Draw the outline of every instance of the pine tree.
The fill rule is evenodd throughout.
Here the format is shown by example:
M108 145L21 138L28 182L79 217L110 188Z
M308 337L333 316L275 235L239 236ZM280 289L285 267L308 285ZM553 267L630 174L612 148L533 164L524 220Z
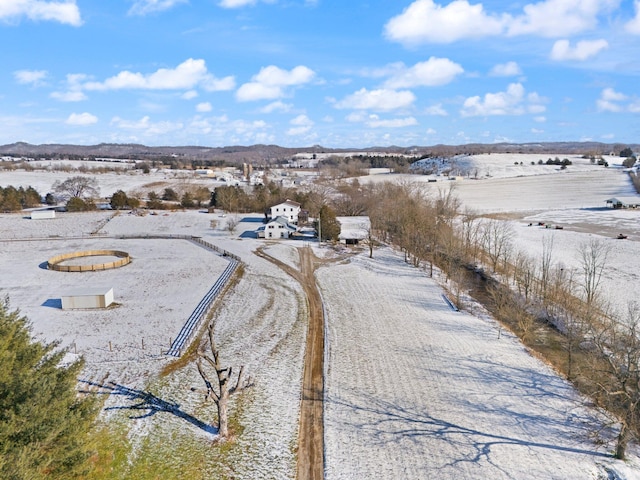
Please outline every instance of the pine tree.
M15 310L10 312L9 301L0 299L0 402L0 478L11 480L34 479L38 478L67 479L74 478L84 473L89 455L87 436L98 412L95 398L78 398L75 388L83 365L82 360L66 365L61 364L65 354L56 342L45 344L32 340L28 319Z
M321 237L320 240L328 240L337 241L340 234L340 225L336 218L335 211L327 205L323 205L320 210L320 223L319 228Z

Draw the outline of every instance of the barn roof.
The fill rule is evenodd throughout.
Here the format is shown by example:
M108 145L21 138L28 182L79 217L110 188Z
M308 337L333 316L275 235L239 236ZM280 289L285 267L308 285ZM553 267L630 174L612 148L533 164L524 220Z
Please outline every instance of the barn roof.
M339 236L339 240L355 239L362 240L368 238L370 227L370 220L368 216L339 216L335 218L339 223L341 228Z

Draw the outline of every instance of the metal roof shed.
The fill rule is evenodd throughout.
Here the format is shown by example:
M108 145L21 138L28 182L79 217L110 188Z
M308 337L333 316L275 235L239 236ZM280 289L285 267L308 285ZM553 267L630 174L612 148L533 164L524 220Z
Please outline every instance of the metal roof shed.
M87 289L80 291L71 293L61 297L63 310L74 309L97 309L106 308L114 302L114 297L113 288L102 287L102 288Z

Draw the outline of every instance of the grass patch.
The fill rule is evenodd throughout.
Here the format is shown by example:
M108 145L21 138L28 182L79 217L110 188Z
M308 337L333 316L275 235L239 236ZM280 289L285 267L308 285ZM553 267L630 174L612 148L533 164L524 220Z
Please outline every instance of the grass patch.
M183 418L164 412L146 415L146 411L134 409L138 400L131 401L132 410L125 407L96 428L91 437L92 446L96 453L90 458L88 474L82 480L171 480L194 479L237 479L233 459L246 457L249 452L235 441L245 431L242 422L245 401L250 401L243 393L237 395L230 411L230 425L231 439L220 443L216 437L187 423ZM183 386L190 381L187 376L164 378L160 384L146 388L159 398L176 403L181 410L203 421L215 417L215 404L198 400L194 404L192 394Z

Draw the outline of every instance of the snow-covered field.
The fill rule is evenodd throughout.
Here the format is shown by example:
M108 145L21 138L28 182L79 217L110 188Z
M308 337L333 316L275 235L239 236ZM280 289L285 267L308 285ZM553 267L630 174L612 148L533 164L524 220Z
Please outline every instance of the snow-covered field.
M328 356L325 424L326 438L327 479L377 478L500 479L572 479L607 478L606 468L614 470L624 478L640 478L640 472L609 457L611 442L601 445L593 440L603 421L571 387L543 363L530 355L513 336L498 333L498 325L493 319L452 311L442 298L442 289L423 272L404 263L401 256L387 249L376 250L373 261L362 254L345 264L320 269L318 276L328 315ZM610 441L611 432L603 431L601 440Z
M325 429L327 479L376 478L556 478L561 479L640 478L640 466L635 456L627 464L610 459L612 431L604 429L597 439L591 434L603 420L571 387L509 335L498 336L497 324L488 316L454 312L444 303L440 286L388 248L380 248L368 260L366 253L348 256L348 261L327 263L316 273L328 314ZM30 221L21 214L0 214L0 293L32 320L34 333L48 340L57 339L87 359L86 379L143 390L153 384L154 394L179 405L182 411L204 422L210 421L198 398L186 388L201 381L194 368L184 369L158 384L157 373L169 360L161 353L223 269L227 260L185 239L121 239L117 236L136 234L178 234L198 236L241 257L246 269L240 281L216 305L214 316L219 347L229 365L243 365L256 384L247 393L239 419L244 429L230 460L235 468L226 475L235 478L293 478L306 324L306 305L299 285L278 268L252 253L258 246L266 246L266 252L292 266L298 266L296 249L304 243L289 241L269 243L251 238L263 215L238 215L239 225L232 234L224 227L230 217L193 211L141 216L108 212L60 214L53 220ZM486 164L492 179L435 182L427 188L454 185L463 204L482 212L513 213L516 247L538 256L545 236L554 235L554 261L575 267L576 245L595 236L611 243L610 270L603 288L637 292L640 251L639 212L602 209L606 197L633 195L628 177L619 169L588 166L527 177L508 176L514 160L492 158L497 163ZM126 250L134 257L130 265L111 271L76 274L47 271L40 265L53 255L92 248ZM174 436L184 430L202 438L202 450L210 449L211 431L167 411L130 421L131 438ZM64 292L93 285L113 286L118 307L101 312L61 311L57 301ZM166 180L160 176L98 174L102 194L122 188L127 192ZM69 177L39 172L0 172L0 185L31 185L45 193L55 180ZM134 398L112 395L106 408L138 402ZM313 244L317 256L327 259L343 254ZM533 225L540 221L562 224L565 230L547 230ZM629 234L629 240L613 240L619 230ZM390 180L395 175L376 175L370 181ZM548 168L523 164L521 170Z
M17 188L21 186L26 188L30 186L34 188L42 195L52 191L53 184L57 181L61 182L72 176L83 176L97 179L99 186L99 195L103 197L109 197L118 190L122 190L130 194L138 192L143 193L154 191L161 195L165 187L170 187L180 193L181 187L204 186L212 188L223 184L210 178L200 178L194 172L180 171L156 171L149 174L144 174L139 170L124 170L120 172L98 173L89 172L87 173L37 170L33 171L16 170L14 171L0 170L0 186L5 187L11 185Z

